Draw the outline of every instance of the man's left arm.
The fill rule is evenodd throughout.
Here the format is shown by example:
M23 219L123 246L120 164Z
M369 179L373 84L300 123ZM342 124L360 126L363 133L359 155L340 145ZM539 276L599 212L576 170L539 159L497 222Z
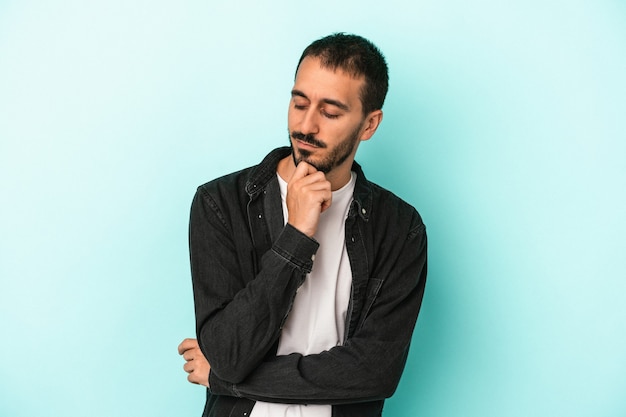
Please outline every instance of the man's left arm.
M377 400L390 397L396 388L405 365L412 334L421 304L425 287L427 249L425 228L420 221L409 233L402 249L395 259L386 259L388 272L371 308L354 334L345 344L320 353L306 356L295 354L275 357L263 362L241 383L234 385L220 379L211 372L209 381L213 394L243 397L255 400L284 403L302 403L335 404Z

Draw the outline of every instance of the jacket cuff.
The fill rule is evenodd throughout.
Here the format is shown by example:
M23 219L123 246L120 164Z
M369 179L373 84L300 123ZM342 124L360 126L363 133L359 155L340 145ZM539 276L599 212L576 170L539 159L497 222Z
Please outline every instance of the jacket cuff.
M211 393L217 395L221 395L236 396L232 389L233 388L232 384L226 382L226 381L221 380L213 371L209 371L209 386L208 388Z
M288 223L287 223L273 245L272 250L282 257L295 265L306 273L310 273L312 268L315 255L319 247L319 243L314 239L303 233Z

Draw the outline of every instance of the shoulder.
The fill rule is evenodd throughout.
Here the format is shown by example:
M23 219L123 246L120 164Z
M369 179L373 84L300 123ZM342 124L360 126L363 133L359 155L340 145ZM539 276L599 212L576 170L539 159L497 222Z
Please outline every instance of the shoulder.
M245 184L251 168L246 168L217 178L198 186L192 202L191 209L193 215L194 212L201 213L203 217L210 217L214 216L220 219L223 224L230 224L230 218L237 218L245 212L245 208L249 200L248 195L245 190Z
M209 195L235 192L252 195L259 192L269 183L276 178L276 168L280 160L289 154L289 148L283 147L274 149L268 154L264 158L259 164L219 177L198 187L198 192Z
M231 193L237 190L245 191L246 182L253 167L250 167L216 178L197 187L197 192L204 195L218 195L226 192Z

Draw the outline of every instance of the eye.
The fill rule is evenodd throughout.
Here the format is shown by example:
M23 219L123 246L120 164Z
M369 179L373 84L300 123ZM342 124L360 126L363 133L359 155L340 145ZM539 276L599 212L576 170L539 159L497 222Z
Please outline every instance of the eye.
M339 114L328 113L327 111L323 110L322 111L322 115L325 117L329 119L336 119L341 115Z
M292 96L292 104L294 109L299 110L304 110L308 107L309 103L308 100L298 96L294 96L293 98Z

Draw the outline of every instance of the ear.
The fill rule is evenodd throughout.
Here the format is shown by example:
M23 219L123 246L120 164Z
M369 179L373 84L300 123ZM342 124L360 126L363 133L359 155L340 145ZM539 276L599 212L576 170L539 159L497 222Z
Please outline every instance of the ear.
M361 135L360 140L363 141L369 140L374 134L382 121L383 116L383 112L379 109L380 110L375 110L370 113L366 116Z

